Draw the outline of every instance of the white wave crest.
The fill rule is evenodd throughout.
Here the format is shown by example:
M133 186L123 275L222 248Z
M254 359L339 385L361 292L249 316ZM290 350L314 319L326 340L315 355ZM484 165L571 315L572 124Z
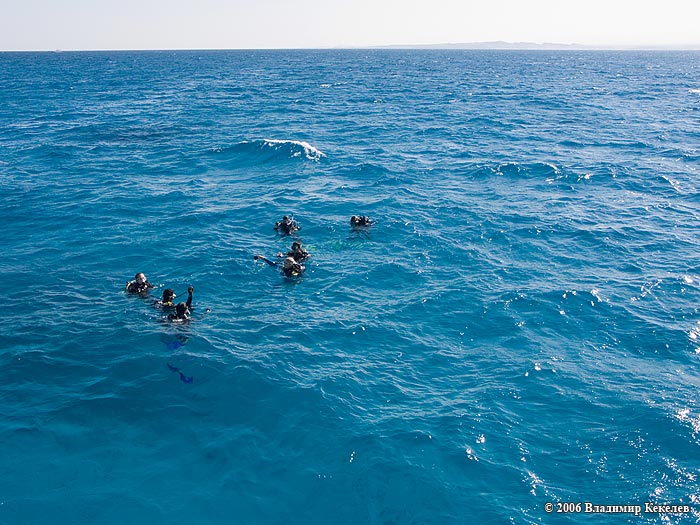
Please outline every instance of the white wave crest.
M325 154L307 142L303 141L272 139L264 139L265 144L273 147L282 146L288 146L295 151L292 154L292 156L302 156L302 151L308 160L319 160L326 155Z

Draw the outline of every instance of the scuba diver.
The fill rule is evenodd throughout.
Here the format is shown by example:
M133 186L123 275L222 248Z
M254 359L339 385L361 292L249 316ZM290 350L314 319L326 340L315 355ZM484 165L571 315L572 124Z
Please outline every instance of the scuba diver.
M294 241L291 246L291 249L285 255L281 252L277 254L277 257L291 257L298 263L299 263L307 259L311 255L304 249L303 249L301 241Z
M285 277L295 277L300 275L306 268L291 256L286 256L284 260L281 263L281 271ZM272 266L279 266L280 263L270 260L261 255L255 255L253 260L261 260Z
M136 294L144 294L150 289L156 287L149 282L143 272L140 272L135 275L134 280L127 282L125 287L125 291L129 293Z
M188 298L186 303L182 302L178 303L175 308L175 312L168 315L167 319L173 322L184 322L189 320L191 313L190 309L192 304L193 294L194 287L190 286L188 288Z
M285 215L282 220L275 223L274 229L281 233L286 235L290 235L300 229L300 226L292 219Z
M173 290L167 287L163 292L162 299L158 299L154 300L153 304L153 308L168 309L176 307L173 301L176 296Z
M361 227L373 225L373 221L367 216L357 216L353 215L350 220L351 225L355 227Z

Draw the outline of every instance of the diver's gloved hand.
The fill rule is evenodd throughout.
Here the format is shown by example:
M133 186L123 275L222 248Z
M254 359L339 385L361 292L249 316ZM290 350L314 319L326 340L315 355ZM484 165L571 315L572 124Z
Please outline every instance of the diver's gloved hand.
M193 286L189 286L188 289L188 293L191 294L192 294L194 290Z

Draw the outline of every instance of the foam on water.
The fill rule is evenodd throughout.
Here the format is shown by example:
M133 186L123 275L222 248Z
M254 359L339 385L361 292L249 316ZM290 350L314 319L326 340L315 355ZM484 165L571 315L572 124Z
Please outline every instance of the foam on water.
M216 147L211 150L216 154L233 155L237 157L242 157L247 162L251 163L272 162L299 157L309 160L319 160L325 155L315 147L304 141L273 139L262 139L260 140L246 140L227 148Z

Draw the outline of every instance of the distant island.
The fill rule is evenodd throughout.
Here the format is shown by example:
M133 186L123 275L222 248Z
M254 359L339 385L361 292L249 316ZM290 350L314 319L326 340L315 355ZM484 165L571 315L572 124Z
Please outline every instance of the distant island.
M458 43L426 44L405 44L374 46L369 47L373 49L423 49L446 50L452 49L459 50L700 50L700 45L604 45L595 45L548 43L518 42L494 41L486 42Z

